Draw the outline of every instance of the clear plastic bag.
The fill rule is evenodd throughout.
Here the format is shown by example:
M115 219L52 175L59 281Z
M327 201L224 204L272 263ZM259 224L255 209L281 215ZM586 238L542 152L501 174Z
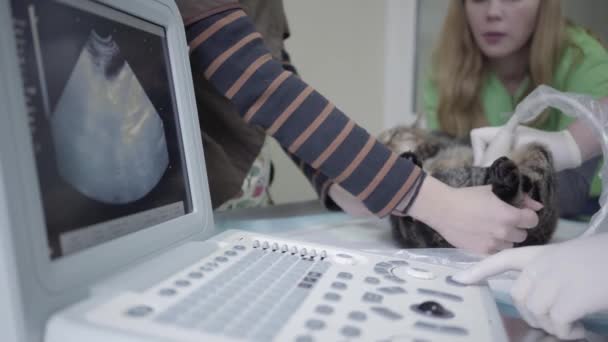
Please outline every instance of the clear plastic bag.
M605 157L608 156L608 106L602 104L591 97L586 95L571 93L564 93L547 86L541 85L526 97L516 108L513 116L507 125L511 125L515 123L524 124L531 122L548 108L556 108L566 115L577 118L581 118L586 124L594 130L595 136L601 139L602 152ZM588 236L603 231L608 231L606 219L608 212L608 208L606 205L608 194L608 165L604 163L600 176L603 185L600 201L601 208L591 219L589 227L582 236Z

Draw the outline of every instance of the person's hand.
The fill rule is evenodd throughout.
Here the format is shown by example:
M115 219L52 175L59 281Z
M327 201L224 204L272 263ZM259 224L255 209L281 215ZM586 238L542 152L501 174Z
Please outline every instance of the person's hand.
M580 149L568 130L553 132L544 131L524 126L517 126L512 141L512 146L508 146L508 150L534 142L540 143L546 146L552 154L553 158L553 163L556 171L573 168L580 166L582 161ZM485 158L488 146L493 143L498 133L504 126L486 127L473 129L470 134L474 157L474 165L480 165Z
M486 167L490 167L494 161L500 158L500 157L509 156L514 146L515 138L515 132L518 126L516 121L510 121L503 126L496 127L496 130L487 130L472 132L470 133L471 139L471 143L474 153L473 155L474 159L473 166Z
M540 143L546 146L552 154L556 171L577 167L581 165L581 154L577 144L568 130L553 132L544 131L524 126L518 126L513 134L512 146L508 146L511 149L525 145L534 142ZM480 165L486 153L488 146L492 143L503 126L496 127L486 127L473 129L470 134L474 157L474 165Z
M360 217L373 216L373 214L364 206L362 202L343 188L334 182L330 187L328 193L330 197L342 210L348 214L356 217Z
M584 329L579 320L586 315L608 309L608 272L606 272L606 260L608 256L608 234L602 234L582 239L578 239L560 244L537 247L527 247L505 251L490 257L469 269L455 275L454 280L468 284L475 283L490 276L510 270L522 270L512 289L511 294L514 302L524 319L533 327L540 328L562 339L576 339L584 337Z
M483 254L494 253L504 249L513 247L514 243L525 241L527 234L527 229L534 228L538 223L538 217L535 212L541 209L543 205L527 197L524 201L523 208L516 208L504 202L492 193L490 186L486 186L463 188L452 188L427 175L423 183L418 196L410 208L407 214L423 222L433 228L451 244L456 247Z

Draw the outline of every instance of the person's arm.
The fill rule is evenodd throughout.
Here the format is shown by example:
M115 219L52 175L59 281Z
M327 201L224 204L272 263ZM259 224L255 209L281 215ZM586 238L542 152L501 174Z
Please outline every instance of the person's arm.
M454 189L430 177L408 160L393 153L346 116L329 101L298 77L283 69L282 64L271 58L259 35L243 11L238 9L211 11L212 15L198 15L196 20L185 28L190 47L190 59L219 92L232 101L246 122L261 127L285 148L323 175L345 189L376 216L383 217L389 214L409 215L430 225L456 246L487 253L509 247L525 238L525 229L535 227L539 219L533 211L540 209L540 204L530 201L525 209L515 208L499 200L488 187Z
M589 214L589 192L593 179L597 172L601 160L598 156L584 162L577 168L563 170L557 173L557 186L558 212L560 217L571 219L579 219L583 216Z
M307 179L317 194L322 205L329 210L339 210L342 208L335 203L330 195L330 188L332 185L336 186L330 179L319 171L313 168L298 157L291 151L285 148L282 148ZM291 72L295 75L298 75L297 69L292 62L290 55L287 50L283 47L281 51L281 57L280 59L283 69ZM282 39L285 40L289 38L290 34L285 14L282 10L281 13L285 22L285 31L282 35ZM366 209L365 209L368 214L373 215ZM365 208L360 202L358 205Z
M524 126L517 126L512 134L512 139L506 143L510 145L507 150L533 142L537 142L546 146L552 153L554 161L554 167L559 171L579 167L583 162L601 154L601 141L596 135L594 131L586 124L584 120L579 118L575 121L565 130L554 132L545 131ZM494 141L497 135L504 126L498 126L496 127L485 127L474 129L470 133L475 160L481 160L484 155L489 144ZM601 101L608 106L608 98Z
M330 102L299 78L283 68L282 64L271 58L259 34L254 28L250 20L242 10L228 10L198 21L187 27L191 62L196 63L210 82L235 105L238 111L249 124L259 126L272 136L285 148L304 162L339 184L357 197L372 212L380 218L390 214L402 200L418 190L425 175L418 167L392 153L346 116ZM411 196L406 208L415 196Z

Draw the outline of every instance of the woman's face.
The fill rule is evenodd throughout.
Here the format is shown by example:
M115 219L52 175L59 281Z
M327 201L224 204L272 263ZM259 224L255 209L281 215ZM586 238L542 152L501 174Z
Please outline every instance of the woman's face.
M465 0L465 8L468 22L476 42L485 56L489 58L502 58L514 54L524 47L529 41L536 26L537 16L541 0Z

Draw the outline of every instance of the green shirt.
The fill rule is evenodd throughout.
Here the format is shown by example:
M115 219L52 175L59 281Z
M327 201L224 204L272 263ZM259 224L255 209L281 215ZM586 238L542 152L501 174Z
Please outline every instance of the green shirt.
M555 71L553 83L549 86L561 91L586 94L598 98L608 97L608 53L599 41L587 33L584 29L571 25L566 31L572 44L568 45ZM529 80L524 81L513 97L494 73L490 73L483 83L481 99L486 118L490 125L496 126L505 124L528 88ZM436 88L431 80L427 80L424 90L424 106L427 122L427 127L432 130L440 129L437 114L438 102L438 94ZM556 110L552 110L548 119L540 128L546 130L555 131L564 129L575 119ZM591 194L598 195L601 191L601 183L597 176L593 183Z

